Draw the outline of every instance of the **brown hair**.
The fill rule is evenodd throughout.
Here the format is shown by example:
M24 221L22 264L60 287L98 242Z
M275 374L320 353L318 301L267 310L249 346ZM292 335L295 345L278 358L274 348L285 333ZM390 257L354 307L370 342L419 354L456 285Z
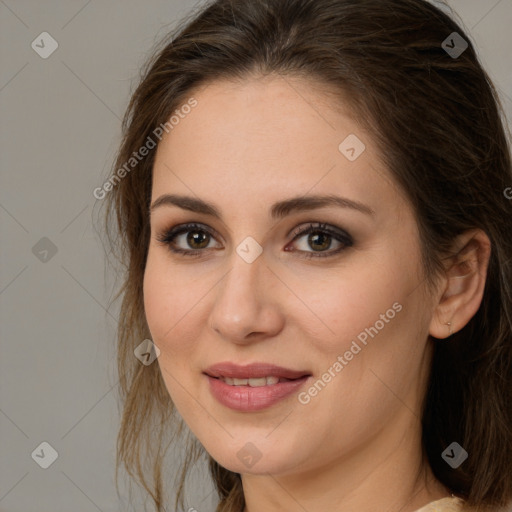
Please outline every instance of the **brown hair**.
M252 74L276 74L309 78L339 92L339 98L350 98L353 110L377 143L384 162L413 205L421 236L422 257L429 285L443 270L443 260L457 234L476 227L485 231L492 244L484 296L480 308L466 326L443 343L436 343L422 417L424 454L437 479L478 510L507 504L512 498L512 243L510 228L512 204L504 192L512 183L510 151L497 93L477 58L474 48L460 26L447 15L423 0L216 0L201 8L166 38L143 70L141 81L132 96L123 121L123 138L114 167L119 170L148 139L197 88L217 79L243 80ZM151 151L107 193L106 230L113 248L125 266L124 282L116 297L123 296L118 333L118 365L123 412L118 439L117 470L122 463L150 494L157 511L163 511L162 462L170 442L184 433L157 365L143 366L133 355L134 348L150 334L144 315L142 286L149 239L149 207L155 151ZM205 454L220 499L217 512L242 512L244 501L240 475L218 465L188 431L186 443L186 458L180 470L176 508L183 507L184 482L192 464ZM443 461L440 453L455 440L469 453L469 458L455 470ZM441 43L455 31L470 44L458 58L447 54ZM149 468L152 472L152 483L143 476Z

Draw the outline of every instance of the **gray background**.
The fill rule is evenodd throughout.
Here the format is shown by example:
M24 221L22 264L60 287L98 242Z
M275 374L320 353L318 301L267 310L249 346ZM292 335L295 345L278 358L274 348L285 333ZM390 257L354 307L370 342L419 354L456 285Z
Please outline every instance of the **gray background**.
M115 308L105 311L114 282L105 276L104 246L93 227L98 205L91 192L104 182L120 139L120 121L141 66L156 41L194 7L195 3L175 0L108 0L0 0L0 160L2 169L0 195L1 256L0 277L0 341L0 512L106 512L144 509L136 499L129 505L122 477L120 501L114 487L115 438L119 424L115 370ZM449 3L460 16L501 94L508 118L512 120L512 0L454 0ZM200 511L213 510L211 488L203 468L199 468L188 493L187 505ZM60 454L48 469L41 469L30 455L45 440ZM43 60L30 45L45 30L58 42L58 50ZM54 254L33 253L33 246L48 248L48 238L58 251Z

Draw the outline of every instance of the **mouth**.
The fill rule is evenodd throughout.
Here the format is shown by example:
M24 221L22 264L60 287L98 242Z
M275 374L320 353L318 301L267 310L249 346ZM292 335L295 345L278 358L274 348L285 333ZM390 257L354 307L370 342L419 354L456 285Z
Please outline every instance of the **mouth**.
M243 396L262 397L266 393L274 397L288 390L292 390L300 386L312 376L312 373L306 370L296 370L268 363L258 362L245 365L239 365L229 362L222 362L209 367L202 373L209 378L214 390L224 390L224 398L229 389L233 390L232 395L239 399ZM252 388L261 388L261 393L256 394L256 390L248 391ZM263 391L268 388L268 392Z
M289 398L307 384L312 376L311 372L294 370L266 363L254 363L243 366L226 362L214 365L203 371L204 376L208 379L209 389L213 397L222 405L233 410L244 413L251 413L272 407Z

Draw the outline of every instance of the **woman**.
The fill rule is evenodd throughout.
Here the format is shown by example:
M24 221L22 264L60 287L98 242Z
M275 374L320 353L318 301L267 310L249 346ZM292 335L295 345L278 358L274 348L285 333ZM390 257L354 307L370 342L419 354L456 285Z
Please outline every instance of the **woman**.
M444 13L422 0L218 0L205 7L175 33L151 59L129 105L123 125L124 135L111 179L101 192L107 201L107 229L120 238L120 256L126 265L117 359L124 407L117 458L150 494L157 511L164 510L165 496L161 469L167 446L186 432L186 454L175 507L184 507L184 481L193 463L205 455L219 496L218 512L331 510L360 511L506 510L512 499L512 241L510 235L512 204L505 191L512 185L510 152L496 92L462 29Z

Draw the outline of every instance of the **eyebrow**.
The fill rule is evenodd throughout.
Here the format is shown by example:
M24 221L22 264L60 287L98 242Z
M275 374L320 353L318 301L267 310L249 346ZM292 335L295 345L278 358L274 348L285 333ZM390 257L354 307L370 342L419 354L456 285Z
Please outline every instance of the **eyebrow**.
M307 211L328 206L335 206L345 208L349 208L371 216L375 214L374 210L365 204L346 198L334 195L310 195L308 196L299 196L277 202L273 204L270 211L270 215L272 219L281 219L293 212L300 211ZM221 220L222 216L218 208L213 204L194 197L181 195L165 194L155 200L150 207L151 212L163 206L176 206L183 209L200 214L208 215Z

